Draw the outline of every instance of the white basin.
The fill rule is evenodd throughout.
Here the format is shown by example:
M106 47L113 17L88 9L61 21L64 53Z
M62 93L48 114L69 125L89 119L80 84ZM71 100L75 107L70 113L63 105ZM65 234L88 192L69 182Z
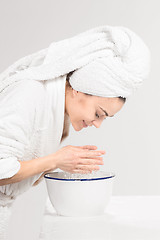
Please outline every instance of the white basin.
M81 217L102 215L104 212L108 204L112 194L112 185L115 174L110 172L97 171L90 174L72 174L65 172L50 172L44 175L50 200L58 215L76 217L76 216Z

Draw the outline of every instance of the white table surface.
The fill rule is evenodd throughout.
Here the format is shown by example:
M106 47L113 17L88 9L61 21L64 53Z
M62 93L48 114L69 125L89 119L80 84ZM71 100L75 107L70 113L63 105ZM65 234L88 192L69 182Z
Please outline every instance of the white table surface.
M39 239L48 240L73 240L71 239L78 240L122 240L160 240L160 196L112 196L111 200L106 210L104 215L95 217L84 217L80 218L76 217L69 217L57 216L55 210L52 206L44 215L43 222Z

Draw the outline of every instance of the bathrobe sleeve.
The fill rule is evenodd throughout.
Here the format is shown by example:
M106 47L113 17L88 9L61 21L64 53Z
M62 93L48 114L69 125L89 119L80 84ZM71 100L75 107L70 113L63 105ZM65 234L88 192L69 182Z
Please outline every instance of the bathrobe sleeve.
M0 94L0 179L9 178L15 175L19 171L20 167L20 162L17 160L22 160L25 152L25 148L29 143L31 137L34 130L34 123L36 115L38 108L41 104L44 93L44 88L41 82L30 80L24 80L15 83L15 84L10 86Z

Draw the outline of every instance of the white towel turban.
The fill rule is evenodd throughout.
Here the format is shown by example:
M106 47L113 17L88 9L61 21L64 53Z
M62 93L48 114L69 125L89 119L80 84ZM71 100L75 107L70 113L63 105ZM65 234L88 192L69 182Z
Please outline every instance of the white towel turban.
M132 31L125 27L109 26L101 26L89 30L70 38L51 43L49 47L38 52L21 59L14 64L3 73L0 76L0 91L2 91L6 85L8 85L15 81L23 79L48 80L60 77L74 71L70 78L70 83L73 88L78 91L98 96L107 97L127 97L136 89L140 86L143 80L147 78L150 68L150 53L143 40Z

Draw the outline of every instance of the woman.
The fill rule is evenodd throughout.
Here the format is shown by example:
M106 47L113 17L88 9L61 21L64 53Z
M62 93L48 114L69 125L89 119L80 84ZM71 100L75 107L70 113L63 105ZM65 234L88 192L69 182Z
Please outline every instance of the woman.
M129 29L122 27L101 26L92 29L68 39L53 43L49 47L38 52L21 59L11 66L0 75L0 146L1 150L0 155L0 239L7 239L7 227L13 203L17 196L37 184L46 172L54 170L58 168L71 173L87 173L99 169L99 165L103 164L102 156L106 152L101 150L98 151L96 146L66 146L58 150L59 144L64 138L68 136L70 122L76 131L80 131L83 127L94 126L98 128L106 117L112 117L122 108L127 97L136 89L140 86L143 80L147 77L149 70L149 50L141 39Z

